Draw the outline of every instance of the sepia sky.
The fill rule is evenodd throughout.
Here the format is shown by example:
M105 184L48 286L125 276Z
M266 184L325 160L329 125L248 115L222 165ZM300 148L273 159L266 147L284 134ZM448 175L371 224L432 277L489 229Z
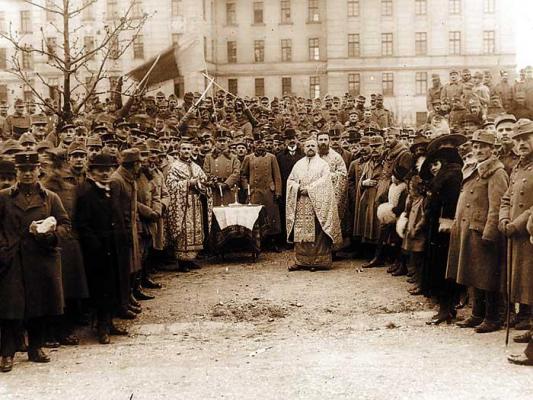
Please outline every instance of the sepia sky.
M522 68L527 65L533 65L533 0L511 0L514 4L515 8L514 13L516 21L516 36L517 64L518 68Z

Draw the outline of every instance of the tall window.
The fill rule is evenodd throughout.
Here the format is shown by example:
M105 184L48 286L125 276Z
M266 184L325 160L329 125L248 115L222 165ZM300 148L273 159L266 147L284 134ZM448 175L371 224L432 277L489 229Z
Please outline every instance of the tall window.
M93 6L92 0L83 0L82 3L82 7L84 8L82 12L82 20L86 21L90 21L94 20L95 16L94 15L94 4Z
M320 97L320 78L317 76L311 76L310 79L310 98L314 99Z
M261 97L265 95L265 85L264 78L255 78L255 96L261 96Z
M384 16L392 16L393 14L393 4L392 0L381 0L381 15Z
M264 22L263 17L263 9L264 3L262 2L254 2L253 5L253 18L254 24L261 24Z
M106 5L107 12L106 13L108 19L114 19L118 17L118 13L119 9L118 4L118 0L107 0Z
M355 96L359 95L360 93L360 74L358 73L351 73L349 74L348 75L348 91L350 95Z
M120 54L120 51L118 37L114 36L116 37L111 38L110 42L109 43L110 47L109 54L111 59L113 60L117 60Z
M416 94L419 95L426 95L427 89L427 72L416 72L415 78L416 84Z
M382 56L392 56L393 54L393 34L391 33L382 33L381 36L382 52Z
M348 17L355 17L359 16L359 0L348 0L347 3L347 13Z
M235 41L228 41L227 44L227 55L228 63L237 63L237 46Z
M0 69L7 69L7 49L5 48L0 48Z
M281 23L290 23L291 21L291 9L290 0L283 0L280 2L281 10Z
M4 11L0 11L0 33L6 33L7 30L6 25L6 20L5 13Z
M308 0L308 21L311 22L319 22L320 20L319 5L319 1L317 0Z
M183 98L185 90L184 85L184 77L182 76L178 76L178 77L174 79L174 94L179 98Z
M281 42L281 59L283 62L287 62L292 61L292 40L290 39L282 39Z
M454 15L460 15L461 13L461 0L449 0L449 14Z
M264 62L264 40L255 40L254 43L254 61L258 63L260 63Z
M57 38L53 37L49 37L47 38L46 39L46 50L48 54L48 61L52 61L53 60L53 56L57 54Z
M359 57L360 55L360 45L359 34L348 34L348 57Z
M312 60L316 61L320 60L319 39L317 38L310 38L309 41L309 59Z
M292 94L292 78L290 77L282 77L282 94L283 96Z
M226 24L229 25L236 25L237 21L236 16L236 4L232 2L228 2L227 4L226 2Z
M484 31L483 34L483 52L486 54L494 54L495 52L495 31Z
M416 32L415 35L415 55L426 55L427 53L427 33L425 32Z
M132 18L141 18L143 14L142 0L133 0L132 8L131 10L131 14Z
M388 96L392 96L394 93L394 82L393 73L383 73L382 76L382 89L383 95Z
M427 15L427 0L415 0L415 14L418 15Z
M232 78L230 79L228 79L228 90L231 94L236 95L238 95L238 79Z
M144 58L144 39L143 35L136 35L133 41L133 54L135 59L140 59Z
M92 52L95 48L95 40L93 36L85 36L84 39L84 45L85 53L87 53ZM94 58L94 54L92 54L89 58L89 60L93 60Z
M0 101L2 101L7 102L8 98L8 90L7 85L3 84L1 84L0 87Z
M484 13L491 14L495 13L495 0L484 0Z
M449 34L449 54L452 55L460 55L461 53L461 32L459 31L450 31Z
M173 17L180 16L181 14L181 0L171 0L171 16Z
M20 13L20 21L21 19L20 25L20 29L22 33L31 33L32 31L31 16L31 11L29 10L22 10Z

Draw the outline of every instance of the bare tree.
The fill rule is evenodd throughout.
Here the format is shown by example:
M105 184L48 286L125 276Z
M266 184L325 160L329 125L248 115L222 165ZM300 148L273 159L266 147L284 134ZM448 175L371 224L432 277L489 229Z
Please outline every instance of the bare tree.
M94 96L100 94L96 91L99 82L110 78L109 69L113 61L119 59L132 45L150 16L140 10L138 0L128 0L128 7L119 13L117 8L112 15L107 15L106 21L92 42L88 42L79 36L82 25L79 20L83 14L89 12L97 0L21 0L46 13L48 22L59 39L55 41L46 36L43 27L39 28L41 39L39 46L34 46L28 42L28 35L14 30L11 25L6 33L0 33L0 37L7 39L13 46L15 50L10 60L11 67L10 72L17 76L31 91L41 106L47 108L58 115L60 124L71 121ZM62 88L51 85L46 78L37 72L31 71L23 60L32 60L34 55L46 57L48 66L57 70L63 81ZM35 78L50 90L57 90L62 100L61 105L55 109L36 88Z

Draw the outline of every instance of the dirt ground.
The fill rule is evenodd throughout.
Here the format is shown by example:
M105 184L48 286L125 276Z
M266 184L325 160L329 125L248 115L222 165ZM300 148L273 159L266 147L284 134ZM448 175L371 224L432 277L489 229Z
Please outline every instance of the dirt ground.
M127 324L131 335L123 338L113 337L111 346L99 345L89 330L83 331L82 346L51 351L52 362L44 365L29 363L23 355L17 355L15 367L11 373L0 375L0 399L126 399L414 399L533 399L533 368L513 366L507 363L506 354L520 352L524 346L514 344L505 350L503 331L482 335L450 325L430 327L424 323L434 312L432 305L420 297L408 296L405 278L392 278L383 268L355 273L355 262L336 262L334 270L326 272L287 272L287 267L292 261L292 252L280 254L265 253L255 265L243 258L207 265L197 272L187 274L163 273L156 278L165 285L154 300L143 303L144 312L138 320Z

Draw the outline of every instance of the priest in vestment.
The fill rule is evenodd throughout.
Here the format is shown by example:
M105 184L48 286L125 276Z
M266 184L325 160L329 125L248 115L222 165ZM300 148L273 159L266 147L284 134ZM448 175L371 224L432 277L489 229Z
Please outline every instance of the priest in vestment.
M167 226L170 240L173 245L178 261L180 270L185 271L189 269L198 267L194 261L199 253L203 248L204 243L203 208L201 196L207 197L207 203L208 228L210 223L212 203L209 190L205 185L207 177L201 168L191 159L193 144L186 138L182 138L179 147L179 156L171 166L167 176L166 183L170 198L167 214Z
M304 152L306 156L297 162L294 166L287 182L286 209L286 218L288 241L292 238L295 244L295 264L289 267L289 271L308 269L312 271L331 268L332 262L332 251L342 244L341 228L330 168L327 162L321 159L317 152L317 141L313 137L304 141Z

